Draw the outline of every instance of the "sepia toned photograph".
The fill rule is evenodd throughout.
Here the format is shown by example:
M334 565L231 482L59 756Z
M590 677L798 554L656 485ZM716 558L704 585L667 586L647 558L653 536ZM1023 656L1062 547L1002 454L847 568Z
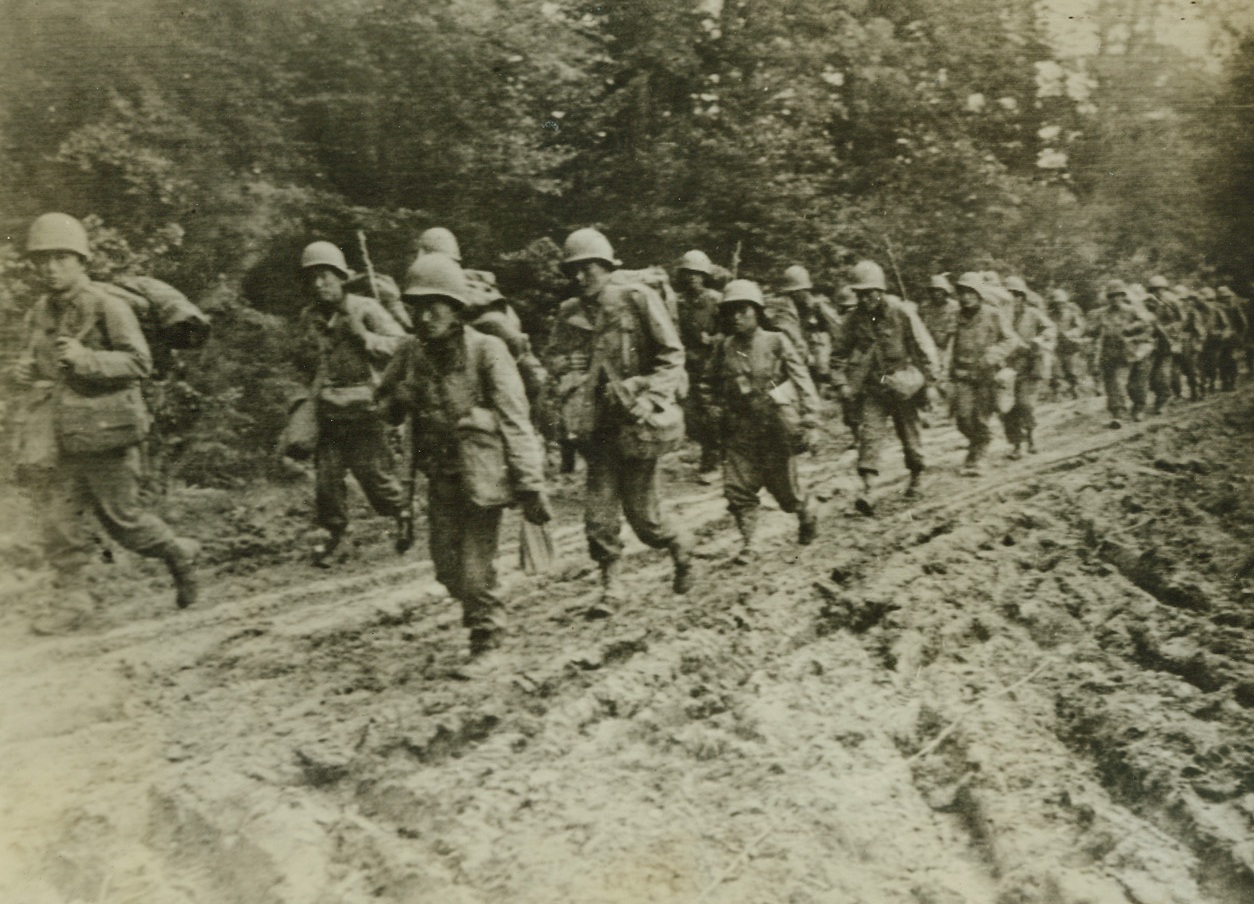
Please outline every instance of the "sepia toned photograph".
M1231 0L0 0L0 903L23 904L1248 904L1254 901L1254 4Z

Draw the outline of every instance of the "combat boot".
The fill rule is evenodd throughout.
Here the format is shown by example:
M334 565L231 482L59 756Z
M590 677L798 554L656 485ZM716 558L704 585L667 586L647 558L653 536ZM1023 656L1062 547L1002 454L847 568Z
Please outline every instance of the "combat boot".
M469 629L469 651L472 658L480 657L500 647L503 635L502 629L494 625L481 625Z
M613 616L621 605L624 598L624 592L621 580L621 567L619 561L616 560L602 563L600 567L601 573L601 593L598 601L587 609L584 616L590 620L607 618Z
M1021 443L1015 442L1008 456L1009 460L1020 460L1023 456L1021 445Z
M176 538L167 545L163 551L161 557L175 583L177 608L183 609L195 604L199 596L199 580L195 564L200 551L200 544L189 538Z
M751 563L755 556L754 537L756 532L758 513L756 509L743 509L735 512L734 517L741 536L741 548L733 559L733 563L739 565L746 565Z
M670 551L674 567L672 587L674 593L681 595L685 594L691 590L695 579L693 571L692 541L689 537L681 535L670 543Z
M404 512L396 516L396 522L394 544L395 551L399 554L403 554L413 547L415 541L413 516L411 512Z
M982 447L972 447L969 452L961 474L968 477L976 477L981 475L983 471L983 465L982 461L984 450Z
M1027 449L1026 450L1028 454L1033 455L1037 454L1038 449L1035 443L1033 431L1028 431L1026 438Z
M331 558L342 542L344 535L344 531L332 531L326 540L314 546L312 559L315 566L322 568L330 568Z
M859 513L867 517L873 517L875 512L872 496L872 476L868 473L861 473L860 477L863 485L862 490L855 499L855 510Z
M911 471L908 483L904 493L905 497L909 499L919 499L922 495L921 485L922 479L922 471Z
M812 498L808 496L803 502L798 514L799 523L798 530L798 545L809 545L816 539L818 530L818 520L816 508Z

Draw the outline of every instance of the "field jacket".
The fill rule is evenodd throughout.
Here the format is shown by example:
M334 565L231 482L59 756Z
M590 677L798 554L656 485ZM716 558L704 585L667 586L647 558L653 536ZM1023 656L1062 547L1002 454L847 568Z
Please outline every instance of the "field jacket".
M532 425L525 390L512 354L501 340L463 326L444 341L424 344L414 337L406 337L383 374L375 395L386 418L395 424L411 418L414 462L425 475L458 475L472 502L482 507L506 506L520 494L544 489L543 447Z
M870 312L860 304L842 324L832 350L833 362L832 382L839 389L846 388L855 396L871 391L879 392L883 377L912 365L919 369L926 383L931 384L937 379L938 355L935 344L916 312L895 297L885 297L882 307L877 312Z

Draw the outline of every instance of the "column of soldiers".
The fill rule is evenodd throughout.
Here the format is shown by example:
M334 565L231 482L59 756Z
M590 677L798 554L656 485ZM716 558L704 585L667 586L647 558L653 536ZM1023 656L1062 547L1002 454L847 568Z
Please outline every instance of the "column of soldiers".
M761 490L798 519L797 542L812 543L820 529L817 508L798 471L799 456L819 450L826 401L836 401L853 443L860 487L852 508L871 518L882 500L881 465L890 434L896 436L907 472L906 498L924 493L924 430L931 418L949 414L969 444L961 474L983 473L998 414L1013 460L1037 452L1036 405L1043 393L1079 397L1095 377L1114 429L1177 400L1235 388L1240 360L1254 373L1252 306L1227 288L1191 290L1154 275L1145 289L1112 279L1087 315L1060 287L1041 297L1019 277L977 271L933 276L919 305L890 292L882 267L867 259L854 264L832 302L800 264L787 268L774 295L745 278L714 287L720 271L702 250L687 251L675 269L678 294L666 299L636 271L624 271L607 237L595 229L577 229L566 238L561 265L575 292L556 308L541 354L490 274L465 268L453 233L438 227L419 236L417 257L393 297L360 293L342 250L327 241L310 242L298 263L310 305L301 319L316 337L320 356L309 396L316 422L314 520L323 537L312 551L315 565L332 566L350 524L346 476L352 473L376 513L393 519L395 548L403 554L414 541L412 496L417 472L426 480L429 553L438 579L460 605L472 656L499 646L506 627L494 568L504 508L515 507L535 526L553 518L546 490L546 439L562 449L563 471L585 461L584 523L589 553L599 569L600 589L586 616L612 618L626 601L621 572L623 516L643 544L669 553L673 593L686 594L694 585L693 539L662 503L660 459L691 437L699 444L698 476L706 483L720 466L724 495L741 539L733 564L753 562ZM26 249L46 292L28 316L27 339L14 376L27 395L19 459L22 481L32 492L62 600L82 597L81 567L97 550L85 516L90 511L119 544L167 563L181 608L197 601L196 548L139 505L138 480L146 414L136 389L149 373L150 355L135 317L86 275L90 251L81 223L50 213L33 224ZM34 627L42 632L73 630L90 604L59 605ZM397 429L404 431L407 462L396 466ZM64 412L88 411L78 422Z

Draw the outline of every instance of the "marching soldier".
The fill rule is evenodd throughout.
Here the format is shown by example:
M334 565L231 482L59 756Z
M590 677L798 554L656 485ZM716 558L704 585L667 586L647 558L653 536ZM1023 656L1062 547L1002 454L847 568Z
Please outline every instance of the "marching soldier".
M952 338L956 327L959 305L954 296L954 288L945 273L931 277L927 299L918 307L918 314L933 339L941 359L942 373L948 368Z
M1028 288L1022 278L1014 276L1007 278L1005 286L1014 298L1013 304L1009 311L1011 325L1023 344L1019 352L1012 356L1011 364L1016 372L1013 407L1001 417L1008 441L1013 445L1009 458L1018 459L1022 456L1024 444L1029 455L1036 452L1034 433L1036 422L1035 411L1041 384L1049 379L1052 356L1057 342L1057 327L1041 309L1029 302Z
M1183 317L1178 303L1169 291L1167 280L1158 274L1148 281L1148 291L1144 301L1147 309L1154 319L1154 348L1150 360L1149 387L1154 396L1153 414L1160 414L1168 400L1181 394L1180 375L1175 363L1183 351Z
M1223 344L1220 349L1219 374L1223 391L1235 391L1238 369L1238 362L1245 349L1249 329L1243 305L1227 285L1220 287L1216 292L1216 301L1227 319L1229 327Z
M24 394L17 460L19 480L33 496L46 554L55 572L58 606L32 623L34 633L49 634L74 630L88 617L92 603L82 571L102 551L84 519L91 510L113 539L136 554L163 561L175 582L177 607L184 608L197 601L199 587L194 562L199 547L193 540L177 537L166 523L141 507L139 489L142 458L140 447L151 421L140 387L152 370L150 349L130 305L93 283L86 271L91 252L82 223L66 214L50 213L38 217L30 228L26 249L45 292L28 314L23 349L14 368L14 381Z
M1179 301L1181 309L1180 352L1176 359L1176 368L1189 388L1190 400L1197 401L1205 395L1205 389L1201 376L1201 356L1208 332L1208 316L1196 292L1181 284L1175 287L1173 294Z
M1105 291L1106 304L1091 313L1089 332L1094 336L1098 363L1111 420L1107 425L1114 430L1122 427L1121 420L1129 413L1129 398L1133 420L1139 420L1146 401L1146 382L1137 375L1143 370L1148 377L1148 371L1143 364L1153 349L1153 325L1140 315L1129 301L1129 290L1124 281L1115 279L1108 282Z
M924 386L936 383L937 348L917 315L898 300L889 299L883 269L873 261L863 260L853 267L849 284L859 300L857 308L840 330L838 341L833 350L833 382L841 401L854 403L858 428L858 472L864 488L854 503L860 514L874 515L872 492L890 419L900 441L910 478L906 492L909 497L918 496L924 467L919 412Z
M660 512L658 458L681 445L684 434L683 414L676 396L684 381L684 347L660 297L643 285L611 283L611 273L619 266L607 237L593 228L575 230L565 241L563 266L579 286L580 295L561 304L546 357L560 392L567 431L587 460L586 527L591 555L601 568L601 600L586 612L591 619L611 616L622 602L620 525L623 513L638 537L649 547L669 550L674 566L673 591L684 594L693 586L691 539Z
M992 437L989 422L995 410L996 376L1015 352L1021 349L1023 342L1012 328L995 300L987 294L987 285L981 273L967 271L956 282L960 309L955 328L949 375L951 386L951 402L957 427L968 441L968 449L962 473L967 476L978 476L982 471L983 460Z
M312 394L317 413L318 433L315 454L315 521L329 536L314 548L314 563L326 568L349 526L346 474L352 472L377 514L395 518L397 545L412 534L412 520L394 464L386 427L373 398L382 371L407 333L376 299L345 292L344 284L350 275L343 253L332 242L315 241L305 248L300 262L314 303L307 313L320 334L320 360Z
M800 265L792 265L785 270L780 292L794 303L805 347L797 350L805 354L815 385L826 386L831 380L832 343L839 324L839 318L827 297L816 290L806 268Z
M705 284L713 275L713 263L705 253L699 250L692 250L683 255L677 268L678 320L676 325L685 351L685 368L688 374L690 390L685 401L685 419L689 435L699 442L702 450L697 472L705 478L718 467L719 450L716 425L711 422L695 390L705 371L717 338L719 293Z
M463 324L469 311L469 291L462 268L448 256L433 251L419 257L407 274L404 298L413 309L418 338L408 338L392 360L380 383L377 396L390 421L411 420L416 465L427 476L429 548L437 579L462 606L462 624L469 632L470 652L475 657L498 646L504 630L503 606L493 591L496 585L495 559L503 508L518 503L527 521L544 525L552 516L544 491L543 447L531 423L524 383L513 356L503 341Z
M1054 396L1059 398L1061 385L1065 383L1072 399L1079 398L1079 388L1083 375L1085 351L1089 340L1085 339L1086 323L1084 315L1078 305L1071 301L1069 293L1065 289L1057 288L1049 293L1048 314L1057 327L1058 334L1055 358L1055 366L1052 370L1051 387Z
M764 304L761 289L749 280L732 280L724 290L719 311L728 333L716 346L700 387L706 410L718 414L722 429L725 495L743 541L734 562L746 565L753 559L760 490L765 486L786 513L797 513L799 521L798 543L812 543L817 533L817 518L811 498L803 493L798 476L796 459L798 452L814 447L820 404L811 376L789 339L782 332L763 330Z

